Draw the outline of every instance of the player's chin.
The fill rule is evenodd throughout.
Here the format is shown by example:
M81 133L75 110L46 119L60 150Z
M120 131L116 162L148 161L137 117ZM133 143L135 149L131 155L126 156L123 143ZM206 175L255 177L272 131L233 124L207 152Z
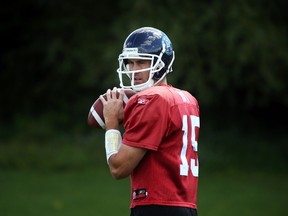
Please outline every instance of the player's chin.
M134 81L134 85L139 85L144 83L142 79L135 79Z

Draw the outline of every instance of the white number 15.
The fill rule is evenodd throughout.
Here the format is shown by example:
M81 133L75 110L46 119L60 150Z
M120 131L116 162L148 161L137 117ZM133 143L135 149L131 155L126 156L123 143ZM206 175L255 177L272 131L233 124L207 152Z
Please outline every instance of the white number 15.
M191 142L192 146L191 146L196 153L198 149L198 143L196 139L195 130L196 127L200 127L200 121L199 117L192 115L189 116L189 119L187 115L184 115L182 119L182 123L183 125L182 127L183 133L184 131L182 140L183 144L180 157L181 157L182 164L180 166L180 175L183 176L188 176L189 168L189 167L186 155L188 143L188 139L191 139ZM199 167L198 158L190 158L190 167L192 174L194 177L198 177ZM188 126L188 122L190 119L191 125L191 133L191 137L188 138L188 130L189 130Z

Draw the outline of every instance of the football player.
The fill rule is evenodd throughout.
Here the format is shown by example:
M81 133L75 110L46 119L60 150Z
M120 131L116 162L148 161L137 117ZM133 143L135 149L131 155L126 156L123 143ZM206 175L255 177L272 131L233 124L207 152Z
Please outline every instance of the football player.
M106 128L105 141L106 157L112 176L117 179L121 179L130 176L131 180L131 216L173 216L197 216L197 196L199 163L198 158L198 137L200 126L199 106L197 100L188 92L174 87L168 84L166 75L172 72L172 66L174 59L174 51L170 40L165 33L158 29L150 27L142 27L132 32L125 40L122 52L119 56L119 66L118 71L121 88L130 88L138 93L131 97L123 110L123 91L121 91L120 96L116 96L117 87L107 90L107 98L100 96L102 102ZM125 131L122 135L119 130L119 124L123 121Z

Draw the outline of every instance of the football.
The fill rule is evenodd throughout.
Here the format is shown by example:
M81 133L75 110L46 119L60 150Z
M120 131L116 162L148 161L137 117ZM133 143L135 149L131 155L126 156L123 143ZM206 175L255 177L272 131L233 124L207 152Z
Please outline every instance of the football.
M92 128L100 128L105 129L105 123L103 113L103 106L102 102L99 97L98 97L91 107L88 116L88 125ZM135 93L133 90L129 89L124 89L124 95L123 104L124 108L127 102L128 102L129 98L133 96ZM118 88L117 95L118 98L119 96L120 88ZM107 100L106 93L102 96Z

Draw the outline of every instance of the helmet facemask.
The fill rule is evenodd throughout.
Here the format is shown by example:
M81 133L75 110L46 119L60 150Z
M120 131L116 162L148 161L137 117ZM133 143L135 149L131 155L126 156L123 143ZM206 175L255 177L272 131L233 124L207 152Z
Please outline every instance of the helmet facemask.
M137 48L125 48L122 54L120 54L118 59L119 61L119 67L117 70L119 77L120 82L120 86L123 88L130 88L138 92L155 85L161 80L162 80L165 74L159 79L154 79L154 74L160 71L165 67L165 63L163 62L161 56L162 58L163 53L160 53L160 55L148 54L144 54L138 53L138 52ZM129 67L128 60L130 59L144 60L148 60L151 62L149 68L147 68L139 70L130 70ZM149 71L149 75L148 80L144 83L139 84L135 84L134 78L136 73L146 72Z
M149 87L157 85L161 82L168 73L172 72L172 66L174 59L174 53L171 41L169 39L166 34L159 30L151 27L142 27L132 32L126 39L123 46L123 52L120 54L118 59L119 63L119 67L117 70L119 76L120 84L121 88L131 88L136 91L141 91ZM129 70L128 59L147 60L151 61L150 67L145 69L137 70ZM148 79L145 83L137 84L135 82L135 73L148 72L150 73Z

